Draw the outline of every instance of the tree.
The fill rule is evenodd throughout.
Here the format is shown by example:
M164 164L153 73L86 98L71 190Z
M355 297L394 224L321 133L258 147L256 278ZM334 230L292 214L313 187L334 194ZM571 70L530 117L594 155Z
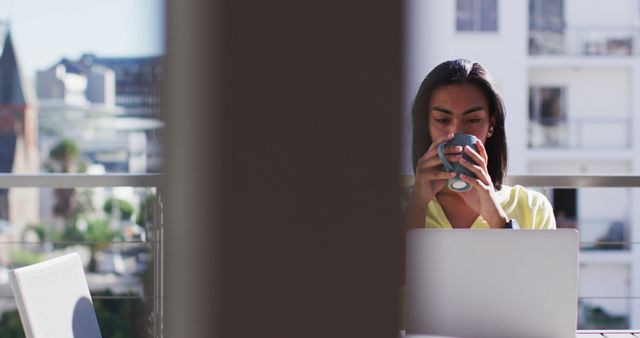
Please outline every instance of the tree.
M83 234L84 236L84 240L89 243L91 254L88 270L94 272L97 270L95 255L98 251L106 249L110 244L110 243L116 239L122 240L122 235L117 231L110 228L108 219L103 219L90 220L87 229Z
M133 206L128 202L124 200L115 198L109 198L105 203L103 210L108 214L112 214L115 210L119 215L119 220L130 220L134 210ZM117 209L114 210L114 204Z
M80 153L79 147L77 145L73 140L67 139L63 139L51 149L49 155L54 162L55 168L51 171L58 172L69 173L77 171L78 160Z
M142 227L147 227L149 222L153 226L155 221L154 216L156 210L157 198L155 194L151 194L146 196L140 203L139 212L136 219L136 224Z
M69 139L63 139L51 149L49 155L49 160L46 166L50 172L65 173L70 173L77 172L78 164L78 160L80 153L79 149L76 143ZM74 216L76 210L75 195L75 189L54 189L56 201L53 208L54 215L67 219Z

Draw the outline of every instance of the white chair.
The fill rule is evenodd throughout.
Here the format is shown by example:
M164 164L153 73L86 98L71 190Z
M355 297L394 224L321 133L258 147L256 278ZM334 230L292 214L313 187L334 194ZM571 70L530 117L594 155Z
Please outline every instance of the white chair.
M80 259L78 253L72 253L36 264L12 270L10 274L10 281L17 304L23 327L27 338L101 338L100 332L89 290Z

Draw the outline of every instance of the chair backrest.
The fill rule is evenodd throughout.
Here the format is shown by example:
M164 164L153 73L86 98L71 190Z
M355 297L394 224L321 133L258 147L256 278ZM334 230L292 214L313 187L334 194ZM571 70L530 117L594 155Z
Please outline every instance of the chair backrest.
M93 338L101 338L100 332L89 290L80 259L78 253L72 253L36 264L12 270L10 274L10 281L17 304L24 330L27 338L70 338L74 337Z

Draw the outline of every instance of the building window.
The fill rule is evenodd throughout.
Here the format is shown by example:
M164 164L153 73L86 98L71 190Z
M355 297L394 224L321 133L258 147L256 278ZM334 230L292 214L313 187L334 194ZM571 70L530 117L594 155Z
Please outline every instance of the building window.
M565 31L564 12L564 0L529 0L529 46L530 54L561 54L565 52L564 29Z
M564 21L564 0L529 0L529 29L535 31L540 31L563 32L565 24Z
M457 0L456 12L457 18L457 31L482 31L493 32L497 31L497 0Z
M567 138L566 110L565 103L566 101L565 88L561 87L531 87L529 94L529 116L530 120L529 137L529 147L560 147L567 146L568 141Z

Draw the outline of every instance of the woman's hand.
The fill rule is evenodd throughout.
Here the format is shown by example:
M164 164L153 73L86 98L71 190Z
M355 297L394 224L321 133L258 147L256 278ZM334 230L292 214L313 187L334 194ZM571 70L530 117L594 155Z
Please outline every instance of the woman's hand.
M429 148L421 158L417 161L414 186L405 211L405 229L419 228L423 228L425 225L427 205L446 184L448 179L455 177L455 173L446 172L441 168L442 163L439 157L437 149L438 145L453 138L453 134L449 134L440 137L434 140ZM455 147L445 147L445 154L449 162L457 162L462 155L451 155L462 152L462 147L459 146Z
M464 151L472 160L475 164L462 158L458 162L475 174L477 178L461 175L462 180L472 185L472 189L468 191L460 193L461 196L470 209L480 214L488 223L493 228L502 228L510 220L502 208L497 198L497 195L487 168L488 156L482 143L479 139L476 143L478 152L474 151L471 147L466 146Z
M446 171L442 167L442 162L438 153L438 145L452 139L455 134L447 134L433 141L431 145L424 155L418 159L415 172L415 182L411 198L416 198L425 204L432 200L435 196L446 184L448 179L455 177L455 173ZM461 154L462 150L462 146L446 146L444 152L445 156L450 163L458 162L461 156L452 154Z

